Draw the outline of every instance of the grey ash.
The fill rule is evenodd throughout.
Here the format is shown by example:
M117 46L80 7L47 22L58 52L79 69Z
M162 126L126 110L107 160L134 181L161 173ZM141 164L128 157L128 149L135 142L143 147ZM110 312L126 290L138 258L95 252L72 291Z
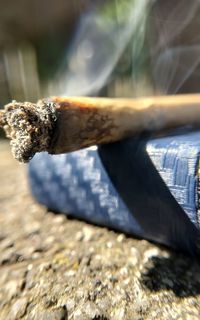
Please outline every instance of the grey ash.
M5 106L5 108L0 114L0 126L2 126L6 133L6 136L11 139L12 152L14 156L18 161L23 162L28 162L33 157L35 153L47 150L50 143L53 130L56 119L56 113L55 104L47 100L40 100L36 104L28 102L22 103L14 101Z

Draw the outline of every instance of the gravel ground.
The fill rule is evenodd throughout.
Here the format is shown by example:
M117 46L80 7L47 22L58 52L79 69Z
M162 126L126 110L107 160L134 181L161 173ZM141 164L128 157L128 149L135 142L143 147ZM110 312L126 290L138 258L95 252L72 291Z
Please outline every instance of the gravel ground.
M154 319L200 319L200 267L196 262L180 253L176 253L143 240L139 240L102 228L93 226L79 221L67 219L64 215L57 215L36 204L29 194L26 177L26 167L13 160L10 154L8 145L4 142L0 142L0 222L1 226L0 233L0 319L13 320L18 319L63 320L67 319L82 320L110 320L127 319L131 320Z

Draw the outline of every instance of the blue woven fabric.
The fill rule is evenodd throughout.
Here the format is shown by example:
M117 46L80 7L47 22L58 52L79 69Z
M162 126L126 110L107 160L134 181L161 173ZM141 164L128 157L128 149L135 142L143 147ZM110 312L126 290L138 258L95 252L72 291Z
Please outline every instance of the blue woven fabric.
M160 139L156 139L147 144L147 151L152 161L166 184L169 188L172 194L187 214L191 221L198 227L198 219L197 215L198 205L198 198L197 187L198 179L197 174L199 161L200 143L200 132L172 137L167 137Z
M198 206L197 181L197 171L200 148L200 132L149 140L146 138L130 139L104 146L98 149L96 147L82 150L73 153L51 156L46 153L37 154L29 164L29 177L32 193L39 202L56 211L66 213L85 220L165 244L194 253L198 252L199 231L197 214Z

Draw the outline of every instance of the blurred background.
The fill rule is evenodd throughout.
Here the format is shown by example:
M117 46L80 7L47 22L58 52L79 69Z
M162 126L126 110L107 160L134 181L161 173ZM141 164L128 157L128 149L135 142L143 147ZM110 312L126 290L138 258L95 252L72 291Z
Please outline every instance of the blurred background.
M0 107L14 99L21 101L27 100L34 101L40 98L51 95L88 95L132 97L159 94L199 92L200 64L200 4L199 0L122 0L76 0L72 1L62 0L17 0L1 0L0 5Z

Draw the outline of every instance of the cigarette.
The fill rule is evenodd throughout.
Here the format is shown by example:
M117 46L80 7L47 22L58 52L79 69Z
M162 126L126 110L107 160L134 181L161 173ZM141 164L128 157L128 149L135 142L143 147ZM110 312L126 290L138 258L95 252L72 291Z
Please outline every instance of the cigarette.
M200 94L191 94L189 95L163 96L134 99L103 98L83 97L53 97L41 100L36 103L25 102L21 103L14 101L5 106L4 110L0 110L0 125L5 130L7 137L11 139L11 146L14 157L21 162L27 162L38 152L46 151L51 154L59 154L73 151L94 145L99 145L114 142L125 138L134 136L144 131L157 132L189 124L198 127L200 124Z

